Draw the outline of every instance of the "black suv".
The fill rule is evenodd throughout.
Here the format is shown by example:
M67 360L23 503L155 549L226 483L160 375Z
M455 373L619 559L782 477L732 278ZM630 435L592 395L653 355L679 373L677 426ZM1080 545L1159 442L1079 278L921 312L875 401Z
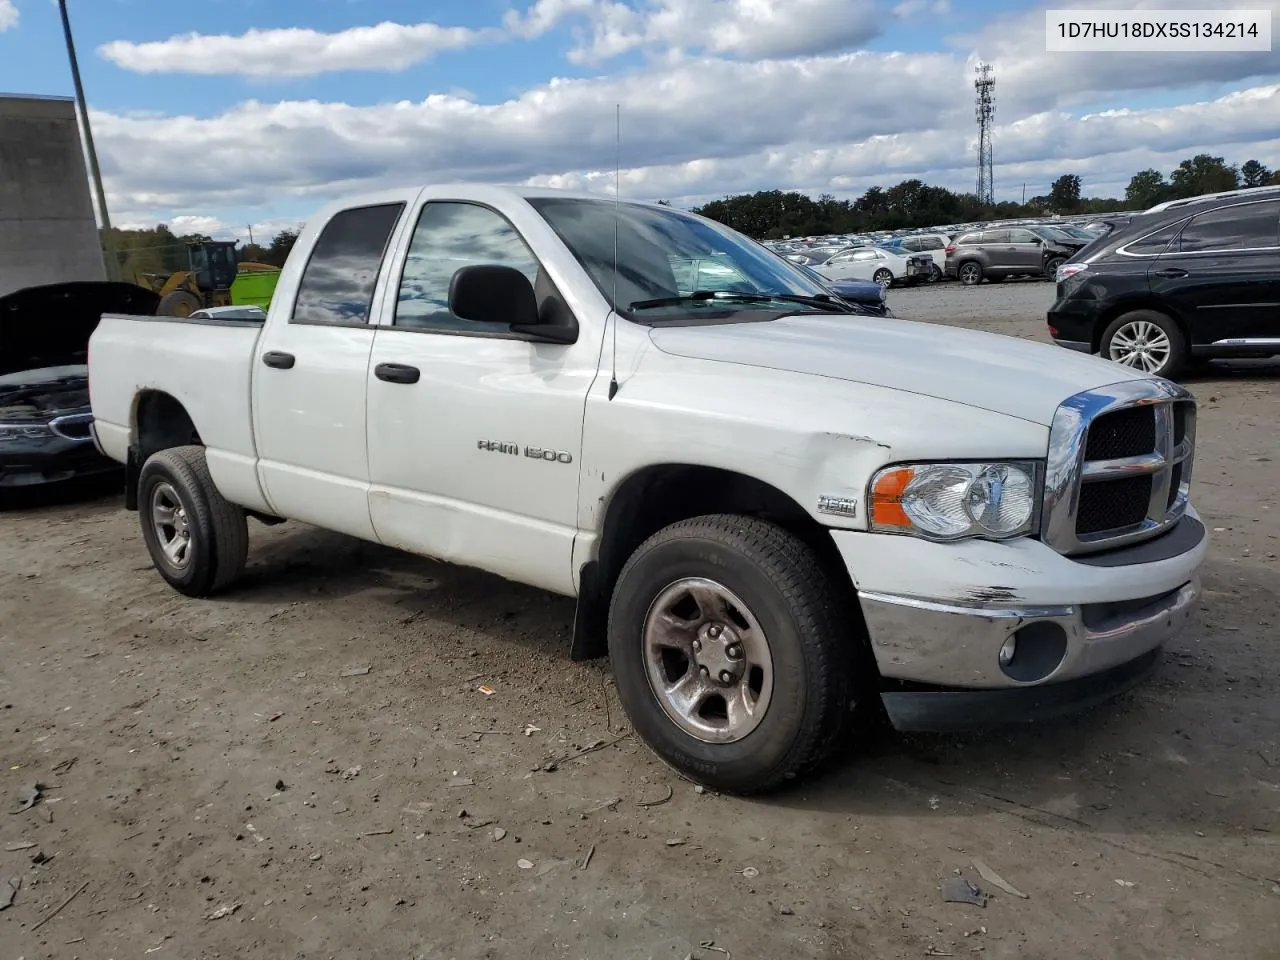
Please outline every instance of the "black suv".
M1079 252L1057 271L1057 299L1048 314L1049 333L1060 346L1100 355L1146 373L1174 377L1194 358L1280 356L1280 187L1262 187L1167 202L1134 217Z

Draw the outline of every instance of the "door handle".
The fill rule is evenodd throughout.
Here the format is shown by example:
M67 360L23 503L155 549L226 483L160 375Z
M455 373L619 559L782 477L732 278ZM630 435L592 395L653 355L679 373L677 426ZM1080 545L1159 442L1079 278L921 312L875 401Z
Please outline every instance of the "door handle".
M295 365L296 359L294 355L290 353L279 351L267 351L262 356L262 362L269 367L280 369L290 369Z
M375 376L380 380L392 383L414 384L420 380L420 371L417 367L396 363L380 363L375 368Z
M1163 278L1176 279L1185 277L1189 275L1188 271L1178 268L1164 268L1166 269L1156 271L1155 275Z

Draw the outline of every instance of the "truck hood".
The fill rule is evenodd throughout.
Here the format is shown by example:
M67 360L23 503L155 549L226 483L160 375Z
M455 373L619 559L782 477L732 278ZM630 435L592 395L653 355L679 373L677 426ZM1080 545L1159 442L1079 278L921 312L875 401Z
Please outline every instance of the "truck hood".
M130 283L85 281L24 288L0 298L0 375L33 369L85 363L89 340L103 313L154 314L159 298L151 291Z
M857 382L936 398L1016 417L1047 426L1063 400L1079 392L1142 376L1106 361L1056 347L1012 337L926 323L881 320L862 317L805 314L770 321L650 328L650 340L661 352L686 358L742 364L763 368Z

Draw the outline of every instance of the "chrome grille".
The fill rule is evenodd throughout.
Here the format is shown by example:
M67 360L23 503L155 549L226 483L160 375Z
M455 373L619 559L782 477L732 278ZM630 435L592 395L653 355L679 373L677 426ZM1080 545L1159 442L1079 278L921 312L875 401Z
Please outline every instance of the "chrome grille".
M1190 392L1165 380L1140 380L1121 383L1077 394L1060 405L1051 427L1041 534L1044 541L1064 555L1093 552L1149 539L1172 527L1186 512L1194 446L1195 404Z

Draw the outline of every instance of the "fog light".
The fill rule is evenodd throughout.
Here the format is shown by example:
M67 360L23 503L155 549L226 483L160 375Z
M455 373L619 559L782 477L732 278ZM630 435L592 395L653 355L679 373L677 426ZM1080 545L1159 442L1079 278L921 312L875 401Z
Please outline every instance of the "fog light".
M1001 671L1009 678L1019 683L1038 683L1050 677L1064 662L1068 651L1068 634L1061 624L1048 620L1031 622L1020 628L1004 642L998 656Z
M998 660L1001 667L1008 667L1015 655L1017 643L1016 642L1016 635L1010 635L1001 648L998 654Z

